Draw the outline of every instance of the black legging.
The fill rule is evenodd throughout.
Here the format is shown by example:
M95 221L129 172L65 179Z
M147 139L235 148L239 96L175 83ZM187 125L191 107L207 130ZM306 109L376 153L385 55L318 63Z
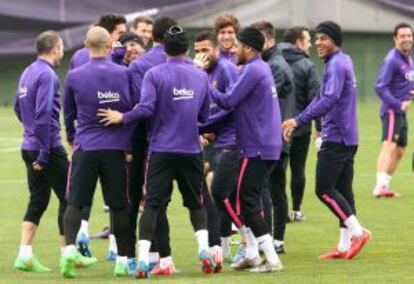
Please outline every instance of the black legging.
M343 222L350 216L356 213L352 186L353 180L353 170L354 158L357 148L356 146L347 146L341 143L325 142L324 141L318 154L316 174L316 193L319 199L338 217L340 226L345 227Z
M309 132L294 138L293 137L290 152L290 160L291 178L290 189L291 187L292 207L292 211L300 211L303 199L306 181L305 173L305 169L307 157L310 141L311 133Z
M269 189L273 207L273 236L275 240L283 241L286 227L286 222L288 215L288 205L286 191L286 172L289 155L282 152L280 158L273 169L270 174L269 181Z

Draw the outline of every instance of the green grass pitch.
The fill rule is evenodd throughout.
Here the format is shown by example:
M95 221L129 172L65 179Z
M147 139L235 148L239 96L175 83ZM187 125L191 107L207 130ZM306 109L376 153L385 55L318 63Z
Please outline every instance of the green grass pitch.
M227 265L219 275L205 275L201 273L198 262L195 237L192 232L187 212L181 205L181 198L176 190L168 213L171 226L171 236L174 262L183 273L170 278L154 277L143 282L180 283L380 283L414 283L414 213L413 209L414 201L413 185L414 175L411 170L411 159L412 151L410 146L392 182L393 188L402 192L402 198L390 200L375 200L371 195L375 180L375 166L380 144L380 122L378 116L378 104L371 102L358 104L360 143L355 165L354 191L356 196L358 215L363 224L373 232L373 239L353 261L318 261L317 256L336 245L338 237L338 222L325 206L319 202L314 194L315 145L312 143L307 166L307 184L303 210L307 218L303 224L291 224L287 226L286 238L287 254L281 256L286 268L282 273L255 275L244 272L234 272ZM19 150L21 127L15 118L11 108L0 108L0 283L127 283L140 280L116 279L113 275L113 264L105 262L107 241L94 239L91 243L94 254L100 260L97 265L87 270L80 270L75 280L63 280L58 271L59 253L56 220L56 199L53 195L50 205L41 222L34 247L34 252L45 265L54 269L50 274L33 274L14 270L12 265L17 254L20 236L21 219L27 205L28 195L24 166ZM103 213L102 196L97 190L90 226L91 233L101 230L108 222L108 215ZM414 114L410 113L408 121L413 121ZM411 133L409 139L412 144L414 138Z

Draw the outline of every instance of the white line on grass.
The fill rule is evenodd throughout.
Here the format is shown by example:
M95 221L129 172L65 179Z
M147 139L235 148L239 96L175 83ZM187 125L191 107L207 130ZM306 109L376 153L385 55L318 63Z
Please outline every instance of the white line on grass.
M20 147L13 147L9 148L4 148L0 149L0 153L7 153L18 152L20 149Z

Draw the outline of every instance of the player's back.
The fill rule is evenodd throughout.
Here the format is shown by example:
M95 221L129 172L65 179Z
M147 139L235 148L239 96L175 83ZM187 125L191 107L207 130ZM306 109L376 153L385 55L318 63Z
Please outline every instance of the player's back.
M83 147L86 150L111 149L125 149L130 134L127 128L123 126L106 127L101 124L97 115L98 109L108 109L108 108L122 112L129 111L132 107L129 89L129 80L126 68L113 63L105 58L92 58L89 62L71 71L68 75L65 88L65 96L72 94L74 98L77 116L76 115L77 125L75 141L75 145ZM70 102L67 107L70 108Z
M146 92L156 92L156 102L154 112L150 124L150 150L159 152L199 153L201 150L199 143L197 122L206 120L209 115L209 85L207 75L193 66L191 61L183 59L171 59L166 63L153 68L146 75L143 86L142 95L142 105L146 105ZM145 84L150 80L152 84Z

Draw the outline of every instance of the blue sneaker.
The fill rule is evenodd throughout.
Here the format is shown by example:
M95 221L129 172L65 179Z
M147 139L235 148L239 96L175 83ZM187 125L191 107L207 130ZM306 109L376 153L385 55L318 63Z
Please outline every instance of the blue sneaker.
M89 241L85 233L79 233L77 236L76 242L77 248L79 252L82 256L88 257L92 257L92 255L91 251L89 247Z
M148 267L149 271L150 271L154 268L156 267L159 262L149 262Z
M241 244L238 249L237 253L233 259L233 263L237 263L245 257L246 250L246 246L243 244Z
M141 279L149 278L150 276L150 274L149 265L143 261L139 261L138 263L135 277Z
M112 250L108 250L107 259L107 261L111 262L116 261L117 256L118 256L116 252Z
M129 276L134 277L135 277L137 268L137 259L135 258L129 258L127 261L127 271Z
M212 257L207 250L201 250L199 256L202 272L204 273L211 274L209 273L214 273L216 268L216 265L212 258Z

